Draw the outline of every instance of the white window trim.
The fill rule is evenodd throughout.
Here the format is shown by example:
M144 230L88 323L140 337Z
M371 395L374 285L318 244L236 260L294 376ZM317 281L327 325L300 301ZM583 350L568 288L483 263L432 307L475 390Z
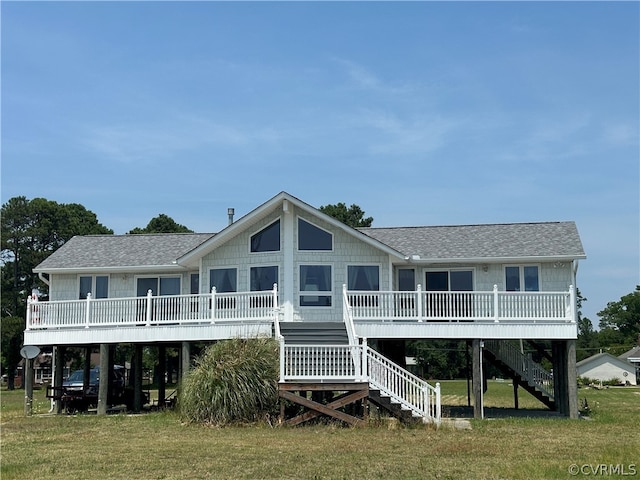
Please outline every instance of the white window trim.
M309 253L313 252L320 253L333 253L335 248L334 233L322 227L302 216L297 215L296 220L296 251L303 253ZM299 247L300 236L299 227L299 220L302 220L319 229L327 233L331 236L331 249L327 250L301 250Z
M158 278L158 283L157 287L159 293L159 286L160 288L159 282L160 278L178 278L180 283L179 291L181 292L177 295L182 295L183 289L183 281L184 279L182 274L163 274L157 275L152 274L148 275L134 275L134 297L138 296L137 295L137 285L138 279L145 278Z
M379 289L373 291L383 291L382 289L383 283L382 279L383 275L383 267L382 263L362 262L349 262L345 264L344 276L345 282L348 290L349 277L348 268L354 266L374 266L378 267L379 278L378 279L379 285Z
M519 277L521 288L525 286L524 279L524 267L537 267L538 271L538 292L544 291L542 281L542 277L541 273L542 271L541 264L535 263L523 263L521 264L504 264L502 271L502 281L504 290L506 291L506 267L519 267ZM526 292L526 290L520 290L520 292Z
M255 264L251 264L246 266L247 269L246 274L246 292L251 292L251 268L272 267L277 267L277 277L276 282L278 285L278 290L281 291L281 285L282 265L276 262L264 262L266 263ZM274 286L269 286L271 290Z
M278 217L249 234L247 244L247 248L249 255L265 255L278 253L282 252L282 246L284 235L284 230L283 232L284 224L282 219L279 215ZM251 241L252 237L264 230L268 228L272 225L279 221L280 223L280 236L279 249L261 252L252 252L251 247Z
M426 288L426 273L431 272L438 272L467 271L472 271L472 291L476 291L476 271L477 267L473 266L469 267L450 267L434 268L432 267L423 269L419 283L422 285L423 290L427 289ZM448 291L451 292L450 285L450 276L449 278Z
M78 274L76 281L76 292L78 292L78 298L80 291L80 277L91 277L92 281L91 289L92 299L95 299L96 277L107 277L108 286L107 291L107 298L111 298L111 274Z
M333 263L323 262L299 262L297 269L297 308L304 309L317 309L322 308L329 309L335 307L335 267ZM331 290L312 292L313 293L317 293L317 296L331 296L331 306L320 306L308 305L304 306L300 305L300 296L314 296L309 294L309 291L302 291L301 287L300 266L329 266L331 269L331 273L330 277L331 281Z
M236 269L236 292L240 291L239 288L240 273L240 269L239 265L222 265L220 266L216 266L208 267L206 281L202 284L208 288L207 293L211 293L211 288L210 284L211 282L211 270L232 269Z

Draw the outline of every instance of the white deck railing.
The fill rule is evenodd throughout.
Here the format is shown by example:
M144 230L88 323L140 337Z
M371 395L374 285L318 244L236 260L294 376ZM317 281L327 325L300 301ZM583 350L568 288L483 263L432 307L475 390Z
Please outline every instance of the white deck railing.
M29 298L27 312L26 329L48 329L134 326L140 327L200 323L233 322L274 322L278 317L278 295L277 284L271 291L232 293L217 293L215 287L210 294L154 296L150 290L146 297L93 299L90 294L83 300L38 302Z
M213 288L210 294L154 296L150 292L144 297L93 299L90 295L84 300L38 302L28 299L26 329L48 329L126 326L151 326L175 324L230 322L272 322L278 317L278 288L275 284L273 291L219 293ZM425 292L418 286L417 291L349 291L343 285L342 314L351 344L356 343L354 321L393 321L416 322L434 321L505 322L575 322L576 291L571 286L568 292L499 292L496 286L492 292Z
M281 340L280 357L280 382L303 381L315 381L366 382L373 388L380 391L382 395L390 397L393 401L402 405L417 416L440 424L441 414L440 383L434 387L423 380L398 366L366 345L366 340L360 345L290 345Z
M426 292L419 285L416 291L345 291L345 306L354 321L475 321L499 322L504 321L554 321L575 322L575 292L573 286L566 292L499 292L496 285L492 292Z

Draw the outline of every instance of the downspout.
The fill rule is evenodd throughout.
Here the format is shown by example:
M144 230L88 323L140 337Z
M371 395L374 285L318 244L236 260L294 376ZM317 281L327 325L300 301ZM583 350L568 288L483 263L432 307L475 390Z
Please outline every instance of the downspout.
M50 286L50 282L49 279L45 278L43 272L39 272L38 274L38 278L44 283L46 284L44 285Z

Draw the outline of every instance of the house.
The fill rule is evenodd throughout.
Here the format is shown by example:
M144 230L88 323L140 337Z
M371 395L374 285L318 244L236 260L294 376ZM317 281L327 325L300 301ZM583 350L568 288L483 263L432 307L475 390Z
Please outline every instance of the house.
M234 222L230 216L229 226L215 234L102 235L74 237L33 270L50 286L49 302L29 301L25 344L55 347L59 357L66 347L99 345L105 372L113 344L133 344L140 359L142 346L180 346L183 372L189 369L191 344L241 336L274 335L281 340L280 395L297 402L294 391L351 387L351 399L367 397L375 403L389 398L417 417L439 420L439 386L432 386L395 364L371 346L411 339L466 339L473 345L474 415L482 417L482 363L489 359L508 372L516 382L554 409L570 417L577 417L575 377L576 303L575 290L578 261L586 257L574 222L554 222L353 229L283 191ZM554 376L522 354L517 344L521 340L541 349L540 342L550 342ZM321 414L339 408L313 404ZM56 375L53 388L62 381Z
M618 356L618 358L624 361L628 362L635 367L636 384L640 384L640 336L638 342L639 344L628 351Z
M623 384L637 385L636 374L636 367L630 363L605 352L601 352L581 361L576 364L578 376L600 381L603 382L616 381Z

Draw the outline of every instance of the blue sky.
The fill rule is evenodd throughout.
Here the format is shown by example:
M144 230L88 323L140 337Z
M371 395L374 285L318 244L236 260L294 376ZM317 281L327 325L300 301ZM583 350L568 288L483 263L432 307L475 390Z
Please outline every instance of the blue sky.
M125 233L163 212L197 232L218 231L226 225L226 207L234 207L239 217L284 189L315 207L340 202L359 204L378 226L466 224L576 220L589 259L580 263L578 286L587 300L582 311L597 326L597 312L640 284L639 2L361 2L277 3L191 2L1 2L2 26L2 202L19 195L84 205L117 233Z

